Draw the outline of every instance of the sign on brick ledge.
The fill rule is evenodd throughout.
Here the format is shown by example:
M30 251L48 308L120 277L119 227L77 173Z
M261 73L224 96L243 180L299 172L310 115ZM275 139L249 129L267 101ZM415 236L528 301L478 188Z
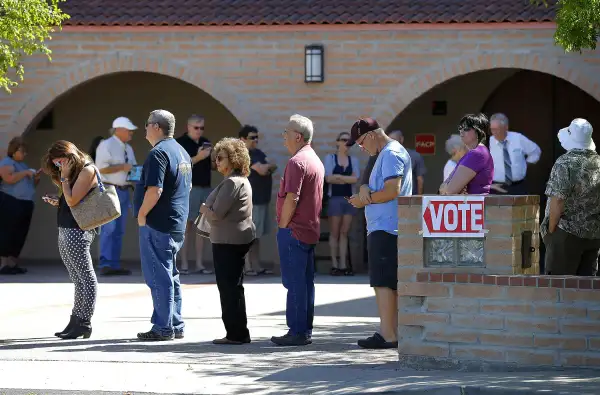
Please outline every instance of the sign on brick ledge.
M422 201L422 227L423 237L435 238L481 238L485 236L484 219L485 206L484 196L460 195L454 196L423 196Z

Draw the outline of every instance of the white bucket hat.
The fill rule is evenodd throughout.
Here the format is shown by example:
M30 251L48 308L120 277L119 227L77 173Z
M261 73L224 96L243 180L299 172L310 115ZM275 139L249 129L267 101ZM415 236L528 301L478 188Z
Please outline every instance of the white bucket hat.
M595 144L592 138L593 129L591 124L587 120L580 118L575 118L568 127L560 129L558 133L558 138L563 148L568 151L574 149L595 150L596 148Z
M135 130L138 128L126 117L118 117L113 121L112 126L113 129L120 128L124 128L128 130Z

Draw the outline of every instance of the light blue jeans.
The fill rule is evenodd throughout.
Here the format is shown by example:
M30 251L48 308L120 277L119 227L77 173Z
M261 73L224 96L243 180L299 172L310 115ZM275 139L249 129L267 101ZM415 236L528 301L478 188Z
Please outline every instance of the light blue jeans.
M152 331L164 336L169 336L175 333L183 333L185 325L181 317L182 300L179 273L176 264L176 257L184 241L184 233L167 234L157 231L148 226L144 226L139 228L139 241L142 272L146 283L150 289L153 302L153 311L151 322L153 324Z

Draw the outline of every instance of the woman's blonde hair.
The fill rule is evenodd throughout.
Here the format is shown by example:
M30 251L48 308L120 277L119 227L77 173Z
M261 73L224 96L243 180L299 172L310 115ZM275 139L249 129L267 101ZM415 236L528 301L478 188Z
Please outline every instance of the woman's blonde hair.
M227 137L220 140L216 145L214 149L215 151L215 156L219 154L222 151L226 152L229 161L234 171L237 172L246 177L250 174L250 159L249 152L244 142L238 138L231 138Z
M53 182L61 189L60 177L61 173L60 169L54 165L54 160L58 158L65 158L71 162L71 173L68 177L73 186L73 184L79 175L85 164L91 162L91 158L86 154L80 150L71 142L63 140L59 140L52 144L42 159L42 167L45 173L50 176Z

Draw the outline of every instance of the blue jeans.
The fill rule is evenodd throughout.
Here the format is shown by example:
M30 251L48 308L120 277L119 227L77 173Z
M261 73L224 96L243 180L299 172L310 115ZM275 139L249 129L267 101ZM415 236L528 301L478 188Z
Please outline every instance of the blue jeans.
M122 242L125 232L126 223L128 215L130 203L130 192L116 187L116 191L120 202L121 210L121 216L118 218L102 226L100 234L100 255L99 268L107 267L113 269L119 269L122 246Z
M283 285L287 290L286 321L292 335L303 335L312 336L315 292L314 281L315 274L314 261L314 245L306 244L294 238L290 228L278 228L277 239Z
M179 272L176 265L176 256L184 241L184 234L170 234L159 232L147 226L139 227L139 239L142 271L146 283L151 291L153 303L153 312L151 320L152 331L168 337L174 333L182 333L185 325L181 316L182 299Z

